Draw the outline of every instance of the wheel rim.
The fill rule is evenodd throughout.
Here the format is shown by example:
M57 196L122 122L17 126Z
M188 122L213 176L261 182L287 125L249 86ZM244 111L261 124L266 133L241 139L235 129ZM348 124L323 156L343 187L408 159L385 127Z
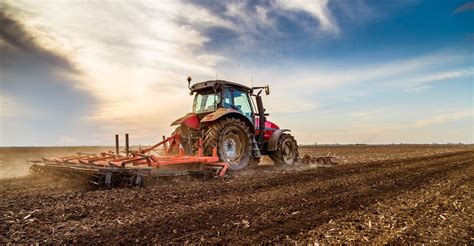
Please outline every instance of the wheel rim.
M243 143L242 145L243 140L236 130L232 129L227 130L229 131L224 132L222 139L222 152L226 161L233 163L237 162L241 159L244 152L243 149Z

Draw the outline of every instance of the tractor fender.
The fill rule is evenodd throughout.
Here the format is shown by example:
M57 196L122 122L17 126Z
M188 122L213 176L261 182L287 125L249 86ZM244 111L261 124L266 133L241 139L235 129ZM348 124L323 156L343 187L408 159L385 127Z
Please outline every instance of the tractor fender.
M278 141L281 135L285 132L289 132L291 130L287 129L279 129L275 131L274 131L270 137L269 141L268 142L268 150L269 152L278 150L277 149L277 147Z
M189 113L184 116L179 118L173 122L172 122L170 126L178 125L183 124L189 127L194 129L198 129L200 124L199 121L198 117L193 113Z
M253 123L248 118L238 111L233 109L219 108L214 112L207 115L203 118L202 118L200 122L203 123L208 123L216 121L222 118L228 117L232 117L240 119L246 123L246 124L250 129L253 134L255 131L255 127Z

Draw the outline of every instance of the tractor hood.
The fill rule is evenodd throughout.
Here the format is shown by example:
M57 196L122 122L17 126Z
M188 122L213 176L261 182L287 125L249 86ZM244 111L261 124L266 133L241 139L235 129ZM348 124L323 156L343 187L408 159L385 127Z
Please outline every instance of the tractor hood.
M272 130L272 131L280 129L279 126L272 122L268 120L266 120L265 123L265 129L268 130ZM255 125L259 126L259 119L257 116L255 119Z
M202 118L201 122L212 122L220 118L225 115L230 114L228 113L233 113L241 115L242 114L238 111L233 109L222 108L220 108L215 111L208 114L203 118Z

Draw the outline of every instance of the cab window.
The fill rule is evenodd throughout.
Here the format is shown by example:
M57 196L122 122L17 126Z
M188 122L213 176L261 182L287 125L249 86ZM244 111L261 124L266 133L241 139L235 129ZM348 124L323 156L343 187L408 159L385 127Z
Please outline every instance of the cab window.
M225 108L232 108L233 102L232 93L230 89L225 89L223 95L223 102L222 106Z
M198 114L201 113L212 112L216 110L220 100L219 99L219 93L214 92L210 91L212 92L206 92L197 94L195 98L193 108L193 112Z
M250 119L252 118L252 110L249 99L247 93L244 92L239 90L234 90L232 91L233 99L233 104L237 110L238 110L243 114Z

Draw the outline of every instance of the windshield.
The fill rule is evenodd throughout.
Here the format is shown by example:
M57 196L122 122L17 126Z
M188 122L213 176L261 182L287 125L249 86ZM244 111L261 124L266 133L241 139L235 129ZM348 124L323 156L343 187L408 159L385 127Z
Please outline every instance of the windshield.
M206 92L197 94L194 100L193 108L193 112L195 113L199 113L212 112L216 110L218 105L220 101L219 92L215 92L211 91L210 92Z

